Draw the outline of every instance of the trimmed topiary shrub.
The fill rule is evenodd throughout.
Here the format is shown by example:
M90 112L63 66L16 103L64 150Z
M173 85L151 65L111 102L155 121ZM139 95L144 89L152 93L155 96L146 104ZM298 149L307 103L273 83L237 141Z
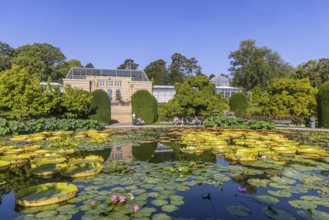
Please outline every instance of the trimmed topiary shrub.
M321 86L317 94L317 108L319 127L328 128L329 128L329 81L327 81Z
M90 119L95 120L102 123L107 124L109 124L111 120L111 102L109 97L107 93L103 90L99 90L96 90L91 93L92 97L92 101L91 106L94 112L94 114L90 115Z
M154 96L150 94L147 90L140 90L135 92L132 96L132 112L135 112L137 118L141 118L144 120L145 124L151 124L157 121L157 102Z
M232 95L229 102L230 110L231 111L235 112L235 116L239 117L246 113L248 107L248 103L246 95L243 93L236 93Z

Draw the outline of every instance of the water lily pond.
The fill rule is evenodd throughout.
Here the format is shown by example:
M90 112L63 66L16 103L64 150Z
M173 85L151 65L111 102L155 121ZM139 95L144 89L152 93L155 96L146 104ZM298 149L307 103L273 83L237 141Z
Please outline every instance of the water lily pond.
M49 132L27 135L19 135L0 139L0 219L83 219L240 219L329 219L329 139L326 133L318 133L289 131L281 132L213 129L203 128L141 128L137 129L117 129L101 131L87 131L75 132L69 131Z

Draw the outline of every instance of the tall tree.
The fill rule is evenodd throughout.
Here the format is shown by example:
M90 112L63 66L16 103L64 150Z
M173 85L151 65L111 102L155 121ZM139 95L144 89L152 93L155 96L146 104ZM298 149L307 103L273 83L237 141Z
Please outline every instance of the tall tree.
M190 116L197 115L205 111L218 110L222 110L228 108L228 105L226 100L220 98L220 95L216 95L215 85L210 82L207 76L200 74L199 76L191 77L187 80L181 83L176 83L175 86L176 93L174 97L165 105L166 111L166 115L171 117L175 115Z
M230 53L229 57L231 65L229 69L230 73L233 78L233 85L242 87L246 89L247 91L251 90L254 86L258 85L263 88L270 82L275 78L283 78L289 76L289 65L283 61L277 52L274 52L270 49L266 47L255 47L255 40L246 40L240 42L240 46L238 50Z
M176 53L171 56L172 62L169 67L171 84L173 84L176 82L182 82L190 77L195 76L201 73L201 68L198 64L198 62L195 57L189 58L188 58L179 53Z
M300 64L298 65L296 70L293 75L294 75L296 79L300 79L307 78L310 80L312 86L314 87L318 87L321 83L321 78L319 74L319 65L317 61L315 60L310 60L305 63Z
M210 74L208 78L210 79L208 80L210 80L216 76L214 74Z
M133 59L126 59L123 64L120 65L116 68L118 69L122 69L133 70L137 70L139 66L139 64L135 63Z
M26 69L30 75L37 75L41 81L45 81L52 76L56 69L59 65L63 64L66 58L59 48L55 47L52 45L45 43L36 43L31 45L24 45L18 48L16 54L13 59L12 63L22 67ZM57 78L53 78L53 80L58 80Z
M9 69L11 66L11 60L14 55L15 51L15 49L11 47L6 43L0 41L0 72L4 70Z
M321 58L323 59L319 59L319 73L322 83L323 83L329 80L329 59L327 58Z
M164 60L160 59L149 64L144 70L148 78L156 85L168 85L169 83L169 72L166 66L166 62Z

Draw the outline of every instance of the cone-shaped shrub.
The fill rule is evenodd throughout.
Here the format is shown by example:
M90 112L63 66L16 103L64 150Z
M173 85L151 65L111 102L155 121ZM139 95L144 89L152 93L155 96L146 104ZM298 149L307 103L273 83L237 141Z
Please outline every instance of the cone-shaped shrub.
M235 112L235 116L239 117L243 115L247 110L248 106L248 103L246 95L243 93L236 93L232 95L229 102L230 107L230 111L231 111Z
M111 104L110 99L106 92L103 90L96 90L91 93L92 95L92 101L91 105L93 110L93 114L91 116L90 114L90 119L92 119L101 122L105 124L109 124L111 120Z
M321 86L317 94L317 109L319 126L325 128L329 128L329 81L327 81Z
M147 90L140 90L135 92L132 96L132 111L135 112L137 118L141 118L144 120L145 124L151 124L157 121L157 102L154 96L150 94Z

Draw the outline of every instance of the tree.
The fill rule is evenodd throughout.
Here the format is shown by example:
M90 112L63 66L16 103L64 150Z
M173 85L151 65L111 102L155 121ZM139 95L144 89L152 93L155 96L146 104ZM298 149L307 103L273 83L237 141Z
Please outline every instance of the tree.
M87 68L94 68L94 65L91 63L89 63L84 66Z
M75 59L71 59L58 66L57 66L56 70L52 73L51 78L54 79L58 79L59 81L64 78L65 78L69 71L72 67L83 67L83 66L79 60Z
M246 40L241 42L238 50L230 53L229 57L231 65L229 69L230 73L233 78L233 85L236 86L242 87L248 91L252 89L254 86L259 85L262 89L275 78L283 78L288 77L290 68L288 64L283 61L277 52L274 52L270 49L266 47L255 47L255 40Z
M298 80L292 79L274 79L272 83L267 87L266 92L260 102L260 106L263 106L263 111L265 114L278 115L284 116L285 115L294 115L298 116L309 117L315 114L316 110L316 101L315 96L317 92L316 88L312 87L308 78Z
M11 60L15 53L15 49L11 47L7 44L3 42L0 41L0 72L4 70L9 69L11 66Z
M244 113L246 113L248 106L248 101L246 95L243 93L236 93L232 95L229 102L230 108L230 110L234 112L235 114L235 116L239 117L243 116Z
M56 72L56 68L62 64L66 59L60 49L49 44L45 43L39 44L41 43L37 43L30 45L24 45L18 48L16 55L12 58L12 63L22 67L26 69L30 75L37 75L40 81L47 81L50 76L54 80L58 80L55 73L55 77L53 72Z
M111 103L110 99L108 95L104 90L98 89L91 93L92 97L91 107L94 109L95 109L95 114L90 115L90 118L97 121L105 124L109 124L111 121Z
M182 82L190 77L195 76L201 73L201 68L197 63L199 62L193 57L189 59L179 53L176 53L171 56L172 62L169 67L170 75L170 83L173 84L176 82Z
M149 91L145 90L137 90L132 96L132 111L137 114L137 118L142 118L145 122L145 124L151 124L157 121L157 102L154 96L149 93Z
M210 80L216 76L214 74L210 74L209 76L209 80Z
M136 64L133 59L126 59L123 64L120 65L116 68L119 69L133 70L137 70L139 66L139 64Z
M3 72L0 76L0 109L4 111L14 111L12 112L17 113L22 117L36 117L42 115L48 114L51 109L51 100L44 88L40 86L40 82L38 78L34 76L30 76L26 69L13 65L13 67Z
M321 83L321 78L319 74L319 63L315 60L310 60L305 63L299 64L297 67L297 69L294 74L295 78L298 79L308 78L310 81L312 86L314 87L318 87Z
M186 116L190 116L197 115L205 111L208 112L214 110L219 110L221 111L228 108L226 100L221 99L220 95L216 95L215 85L210 82L207 76L201 74L195 77L191 77L187 80L181 83L176 83L175 86L176 93L174 97L167 103L165 107L166 115L170 117L177 115Z
M329 80L329 59L327 58L321 58L323 59L319 59L318 63L319 67L319 73L322 83L323 83Z
M160 59L158 60L153 62L148 65L144 70L148 78L156 85L168 85L169 83L169 72L166 66L166 62L164 60Z

